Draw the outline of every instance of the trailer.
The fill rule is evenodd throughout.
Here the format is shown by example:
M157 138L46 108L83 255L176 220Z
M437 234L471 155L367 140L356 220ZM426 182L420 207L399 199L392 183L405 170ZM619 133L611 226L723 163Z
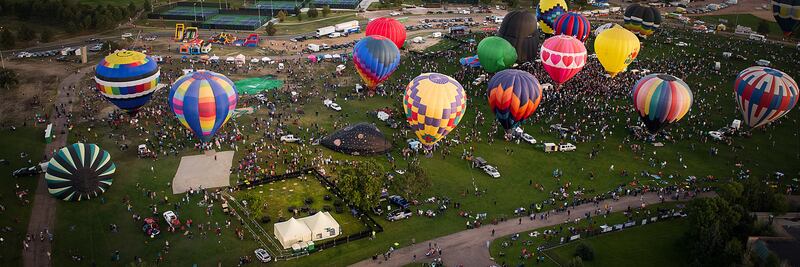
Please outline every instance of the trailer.
M351 20L353 21L349 21L337 24L334 27L336 32L344 32L349 31L355 28L359 28L359 22L356 20Z
M316 34L316 36L320 37L328 35L334 32L336 32L336 28L333 26L328 26L326 27L325 27L317 29Z
M319 52L320 50L320 46L316 44L309 44L308 46L308 50L315 52Z

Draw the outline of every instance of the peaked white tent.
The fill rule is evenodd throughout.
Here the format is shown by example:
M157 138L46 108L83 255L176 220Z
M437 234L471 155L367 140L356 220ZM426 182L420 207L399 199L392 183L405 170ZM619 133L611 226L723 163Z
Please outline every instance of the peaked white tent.
M307 226L303 223L296 219L292 218L284 222L274 224L274 233L276 237L283 247L285 249L290 248L293 244L310 241L312 240L312 236L311 232Z
M331 216L329 212L324 212L320 211L315 214L314 215L298 219L298 220L306 225L311 232L311 237L313 241L330 238L337 236L342 232L340 226L336 220Z

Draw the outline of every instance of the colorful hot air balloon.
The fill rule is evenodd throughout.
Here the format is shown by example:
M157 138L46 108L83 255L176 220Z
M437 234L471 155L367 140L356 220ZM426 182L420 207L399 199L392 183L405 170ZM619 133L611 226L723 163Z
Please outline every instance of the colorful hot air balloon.
M538 41L538 33L536 16L533 13L524 11L512 11L506 14L498 31L498 36L503 38L509 42L515 48L517 55L517 62L526 62L533 61L536 55L539 46Z
M457 126L466 110L466 96L462 87L458 81L446 75L435 73L425 73L416 77L408 84L403 101L403 105L407 120L422 144L428 149L445 136Z
M499 72L492 77L488 84L488 101L490 109L494 112L497 119L504 128L508 134L521 123L532 115L536 110L542 98L542 88L538 80L531 74L524 71L513 69L507 69Z
M650 74L640 79L634 86L631 93L632 100L635 108L644 122L649 132L653 135L669 124L679 121L690 110L693 100L693 95L687 84L683 81L673 76L665 74Z
M403 46L406 39L406 33L405 26L401 23L396 20L391 18L381 17L369 22L366 28L365 32L366 36L379 35L387 38L395 44L397 48L401 48Z
M115 165L111 160L110 154L106 151L93 144L76 143L62 148L55 153L49 162L45 174L45 180L47 184L49 193L55 197L67 201L79 201L93 198L98 196L106 191L113 184L113 175L116 169Z
M588 38L591 31L591 25L587 18L580 14L573 12L569 12L558 16L554 24L555 35L559 35L563 34L572 36L578 39L582 42L585 42Z
M788 36L797 29L800 24L800 0L772 0L772 8L775 20L782 30L786 36Z
M398 48L392 41L385 37L377 35L367 36L358 41L353 50L353 61L357 71L368 88L374 91L377 86L388 78L397 68L400 62L400 53Z
M737 77L734 86L734 90L736 94L736 99L743 116L744 121L751 127L755 128L778 119L788 113L798 103L798 84L794 79L785 73L778 70L766 67L754 66L741 71Z
M461 65L466 66L473 67L471 68L476 68L481 66L477 55L475 55L473 56L465 57L460 59L459 61Z
M595 29L594 34L596 36L597 36L602 32L613 27L618 25L619 24L611 23L606 23Z
M482 67L488 72L493 73L510 67L517 61L517 56L515 48L507 41L500 37L493 36L482 39L478 46L477 51Z
M607 30L601 32L596 38L594 42L595 53L598 59L608 73L613 77L619 73L624 71L627 67L637 56L640 50L640 43L637 37L631 32L617 25Z
M209 142L214 135L230 118L238 100L238 95L234 83L224 75L210 71L200 70L185 75L177 79L172 85L169 97L170 107L182 124L193 132L197 138L204 142Z
M555 83L562 84L573 77L582 70L587 60L587 51L582 42L574 37L566 35L559 35L546 39L540 51L540 57L545 70Z
M147 103L150 99L160 80L160 71L156 61L142 53L134 51L122 50L105 57L96 67L94 77L97 89L103 96L119 108L127 110L134 111Z
M644 37L652 35L659 26L662 20L659 10L653 7L638 5L640 4L634 4L627 7L624 13L624 27L629 30L634 32Z
M554 25L556 18L562 14L567 13L568 9L566 2L563 0L541 0L538 5L536 11L536 16L538 19L539 28L546 34L554 34Z

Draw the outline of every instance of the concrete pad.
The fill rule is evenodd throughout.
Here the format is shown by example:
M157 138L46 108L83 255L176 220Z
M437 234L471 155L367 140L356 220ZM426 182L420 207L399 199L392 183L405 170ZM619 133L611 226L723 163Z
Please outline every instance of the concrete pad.
M225 151L221 152L207 151L204 154L200 155L182 157L178 168L172 183L172 188L173 194L177 194L186 192L191 188L197 189L201 186L206 189L220 187L225 187L230 185L230 170L234 155L234 151Z

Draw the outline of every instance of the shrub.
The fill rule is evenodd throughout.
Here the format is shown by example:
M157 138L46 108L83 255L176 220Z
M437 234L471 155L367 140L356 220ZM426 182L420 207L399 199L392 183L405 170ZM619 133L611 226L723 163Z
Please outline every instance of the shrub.
M587 244L583 242L580 242L577 246L574 255L579 257L583 260L589 261L593 260L594 256L594 251L592 247Z

